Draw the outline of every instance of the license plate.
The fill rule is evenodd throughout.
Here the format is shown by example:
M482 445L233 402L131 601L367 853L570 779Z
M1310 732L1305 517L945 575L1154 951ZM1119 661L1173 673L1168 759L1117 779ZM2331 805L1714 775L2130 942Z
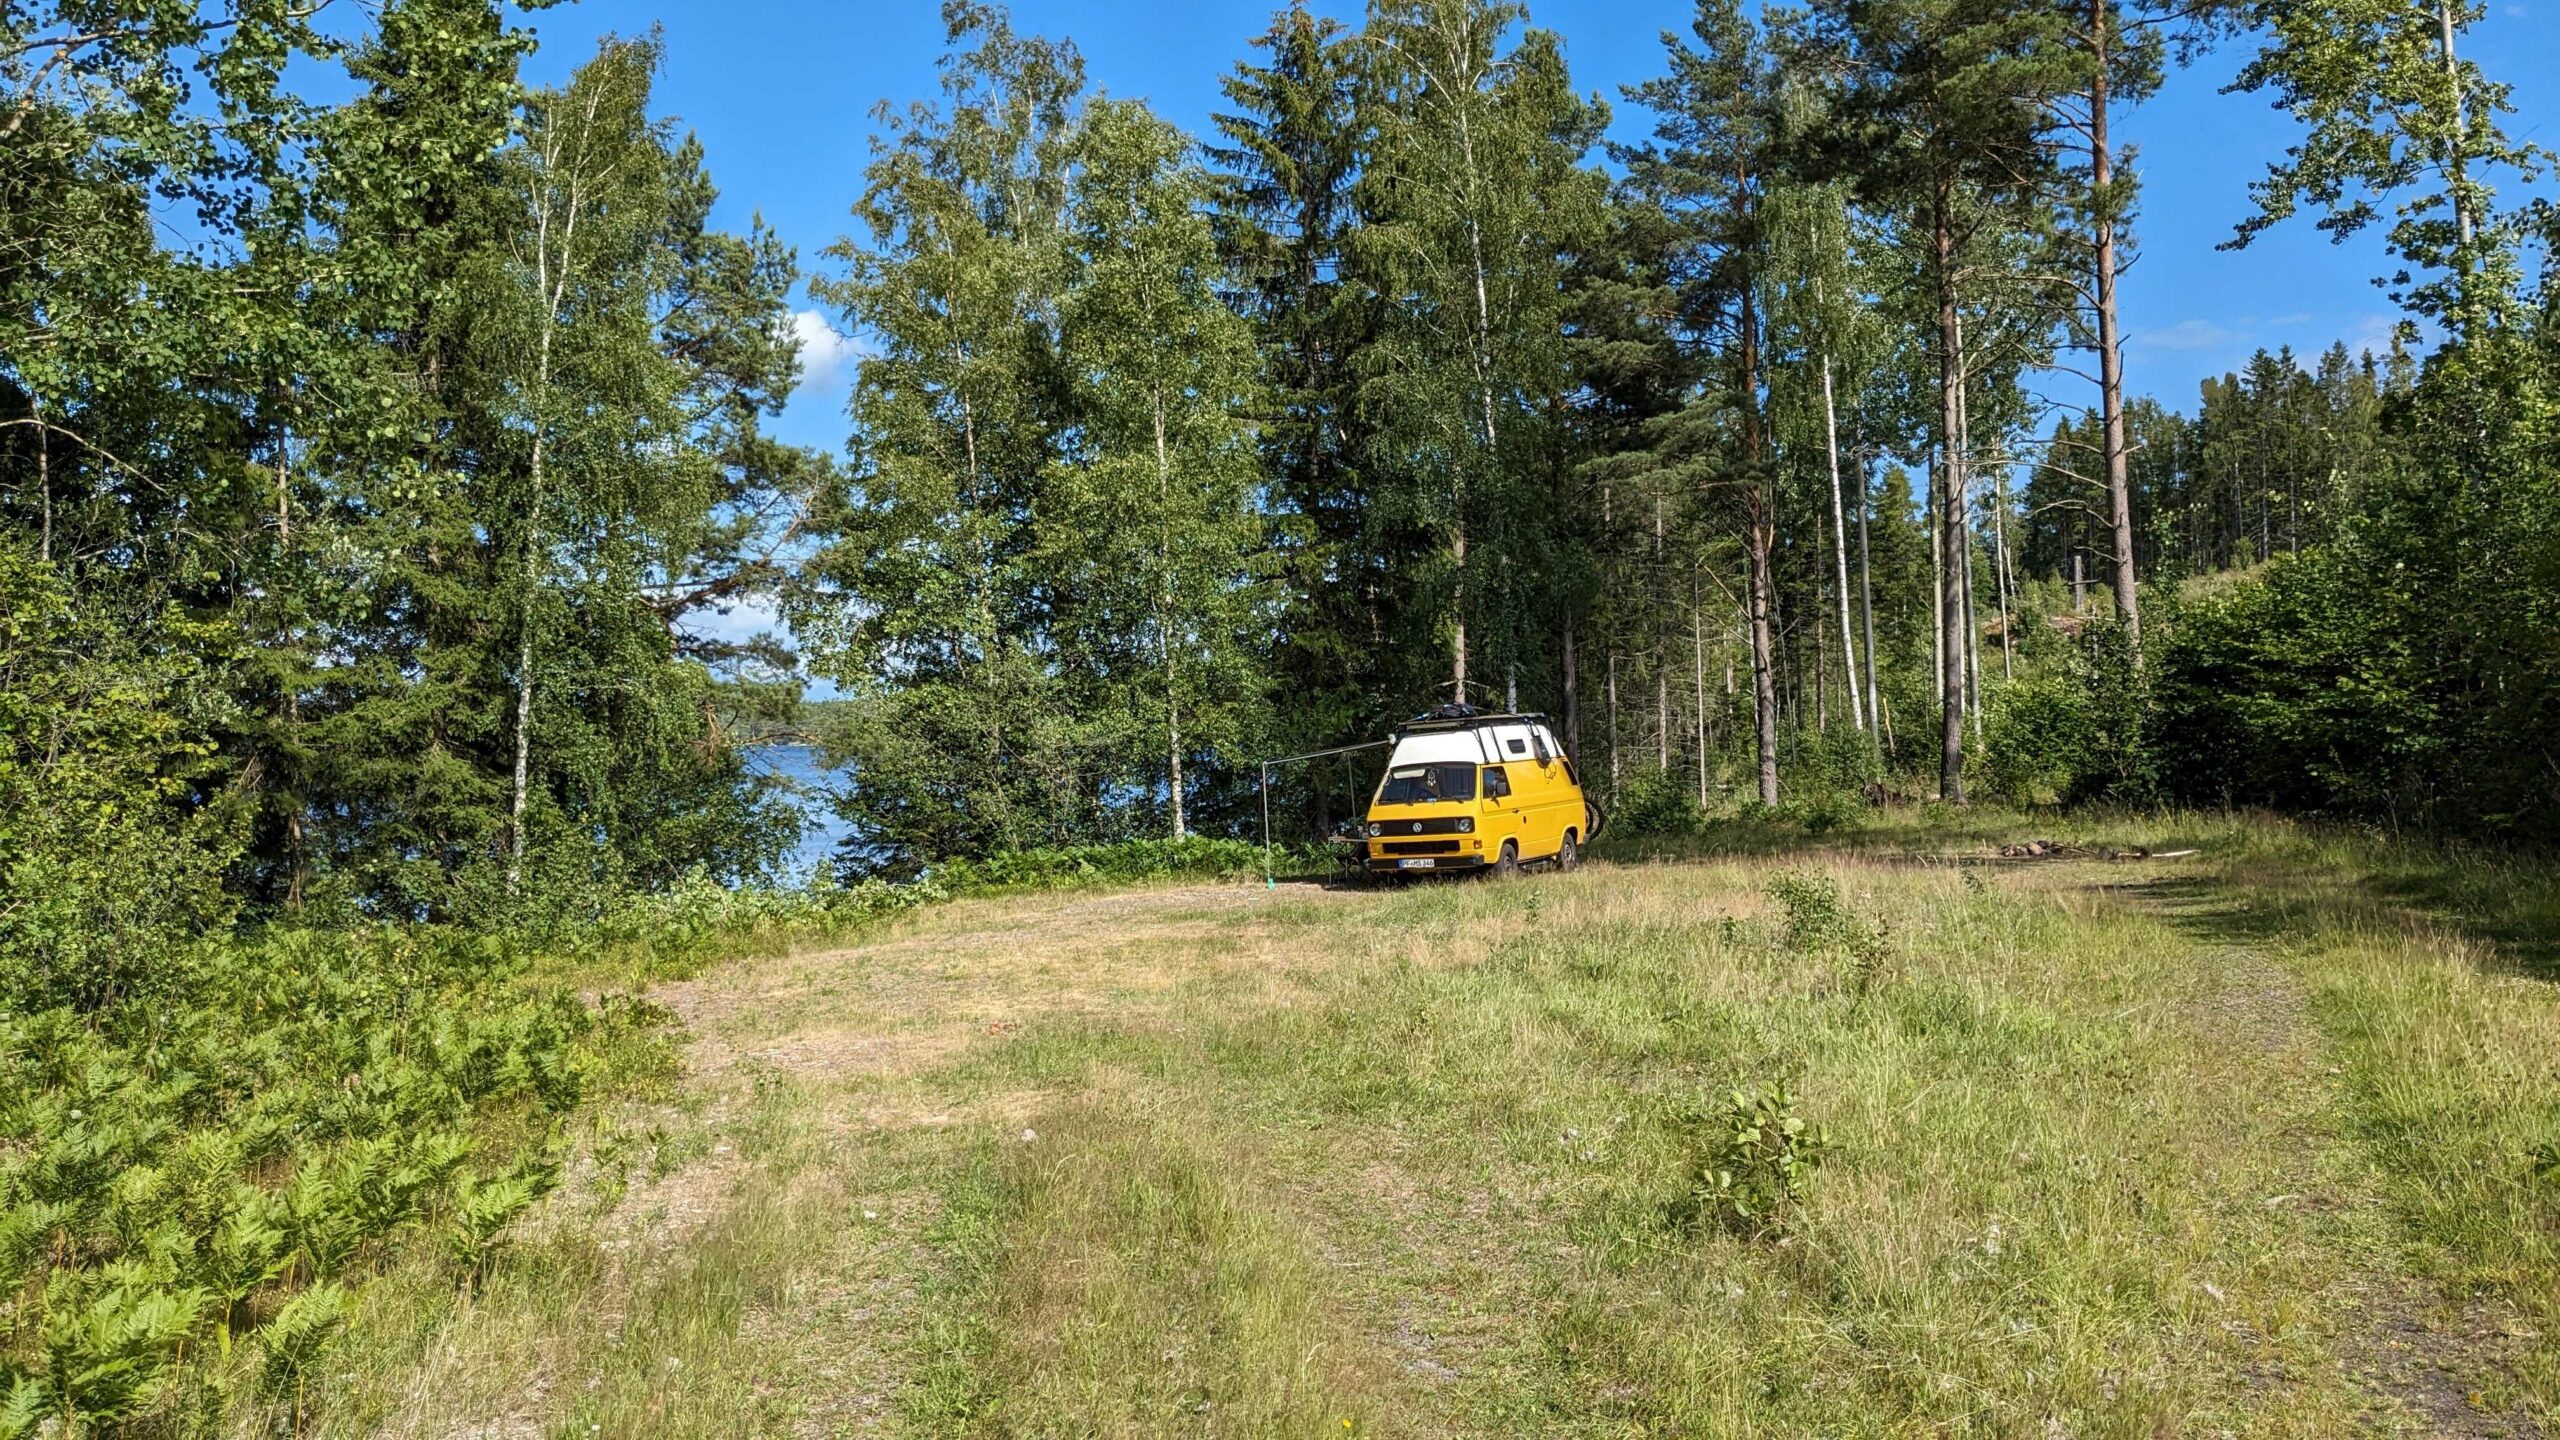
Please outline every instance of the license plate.
M1434 858L1403 858L1398 860L1398 868L1403 869L1435 869L1438 861Z

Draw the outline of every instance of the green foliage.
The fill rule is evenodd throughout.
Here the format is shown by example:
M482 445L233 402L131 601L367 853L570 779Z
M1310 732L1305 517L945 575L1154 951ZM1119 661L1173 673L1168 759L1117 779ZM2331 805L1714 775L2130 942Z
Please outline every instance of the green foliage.
M1194 836L1179 841L1141 840L1113 844L999 852L977 859L952 861L935 869L932 882L953 893L1014 889L1056 889L1096 883L1123 883L1176 878L1231 878L1261 875L1267 857L1262 846L1245 841ZM1331 863L1320 851L1282 847L1275 856L1281 873L1306 873Z
M46 1403L67 1429L75 1431L128 1418L148 1407L155 1399L204 1305L203 1291L155 1285L135 1265L111 1267L94 1293L78 1297L79 1285L49 1285L37 1343Z
M43 1410L79 1427L144 1412L156 1403L181 1349L205 1329L258 1331L275 1384L309 1359L344 1303L310 1283L352 1285L409 1230L450 1212L473 1257L486 1256L500 1228L547 1186L555 1123L606 1076L591 1052L602 1026L573 994L524 979L524 952L450 932L420 929L333 933L282 931L200 945L190 964L152 992L82 1015L22 991L0 995L0 1324L0 1366L17 1365L41 1388ZM502 1120L508 1133L532 1138L534 1156L494 1175L469 1171L475 1133ZM660 1022L643 1015L616 1021L624 1030Z
M1649 769L1638 772L1621 788L1609 812L1610 829L1628 836L1693 834L1703 819L1694 791L1683 777L1672 771Z
M1993 794L2020 804L2109 800L2121 802L2149 800L2155 790L2154 762L2145 733L2149 718L2145 680L2134 668L2124 629L2112 623L2085 625L2073 646L2048 664L1992 692L1981 758Z
M559 1183L559 1165L546 1159L525 1160L509 1171L489 1176L466 1176L454 1191L452 1221L446 1236L449 1255L458 1267L474 1276L485 1270L508 1226Z
M1852 987L1864 995L1889 976L1892 962L1884 925L1860 916L1843 904L1836 881L1830 878L1783 871L1769 879L1764 891L1781 912L1784 941L1789 948L1802 952L1837 952L1847 961Z
M1809 1198L1812 1173L1831 1146L1826 1131L1805 1121L1785 1085L1774 1083L1759 1089L1734 1089L1721 1105L1694 1118L1697 1155L1687 1205L1699 1222L1752 1238L1769 1238L1785 1232Z
M208 678L189 648L217 645L218 629L164 614L149 641L80 611L56 567L0 541L0 995L19 1007L65 1005L94 1009L138 992L167 988L191 961L194 940L227 926L237 905L222 883L239 843L230 807L195 803L195 787L213 767L203 705L190 696Z
M300 1383L311 1366L344 1330L348 1319L349 1291L334 1282L324 1282L300 1292L284 1303L258 1334L263 1350L259 1373L260 1384L271 1392L290 1390Z

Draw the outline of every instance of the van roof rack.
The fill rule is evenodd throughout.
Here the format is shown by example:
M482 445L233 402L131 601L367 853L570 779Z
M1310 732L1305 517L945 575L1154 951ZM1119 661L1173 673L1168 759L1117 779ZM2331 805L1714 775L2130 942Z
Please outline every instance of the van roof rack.
M1519 723L1540 724L1548 720L1544 714L1531 712L1485 712L1468 705L1451 703L1439 706L1414 717L1399 729L1399 733L1424 733L1466 730L1501 724Z

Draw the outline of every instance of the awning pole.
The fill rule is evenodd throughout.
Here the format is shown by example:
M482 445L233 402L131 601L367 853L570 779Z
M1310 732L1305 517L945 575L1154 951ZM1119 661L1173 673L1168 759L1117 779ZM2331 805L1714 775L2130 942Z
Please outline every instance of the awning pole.
M1267 889L1276 889L1276 877L1274 873L1270 820L1269 789L1271 774L1271 763L1267 761L1262 764L1260 778L1262 825L1264 833Z

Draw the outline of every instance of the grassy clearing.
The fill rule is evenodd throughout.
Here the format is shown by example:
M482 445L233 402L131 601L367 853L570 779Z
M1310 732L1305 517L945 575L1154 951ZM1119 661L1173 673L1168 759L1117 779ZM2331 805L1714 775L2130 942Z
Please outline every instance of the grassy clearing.
M2560 1181L2543 1158L2560 1134L2560 994L2512 942L2560 902L2548 872L2234 821L2044 820L1967 813L1822 837L1739 827L1558 876L1389 891L1190 886L963 902L905 917L863 945L725 967L660 993L696 1035L687 1082L604 1120L542 1226L460 1307L392 1278L373 1288L317 1433L704 1435L2531 1435L2560 1415ZM1745 1222L1716 1202L1732 1089L1773 1084L1831 1141L1795 1203ZM2206 852L2168 862L1920 863L2030 835Z

